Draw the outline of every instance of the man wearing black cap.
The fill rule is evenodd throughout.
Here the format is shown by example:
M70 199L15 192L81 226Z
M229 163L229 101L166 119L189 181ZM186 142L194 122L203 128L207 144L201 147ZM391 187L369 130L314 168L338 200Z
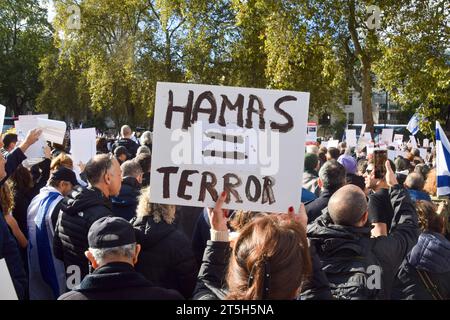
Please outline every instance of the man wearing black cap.
M65 275L64 264L59 260L55 259L53 252L53 240L54 232L61 204L61 200L67 195L77 183L75 173L71 170L65 167L59 167L51 176L46 187L42 188L37 196L33 198L28 208L27 217L27 223L30 245L28 254L30 299L33 300L54 300L61 294L65 292Z
M80 284L71 291L61 296L58 300L179 300L184 298L176 291L152 286L140 273L136 272L134 268L140 251L140 245L136 243L136 239L134 230L130 223L122 218L116 217L104 217L93 223L88 234L89 249L84 253L95 270L90 274L86 276Z

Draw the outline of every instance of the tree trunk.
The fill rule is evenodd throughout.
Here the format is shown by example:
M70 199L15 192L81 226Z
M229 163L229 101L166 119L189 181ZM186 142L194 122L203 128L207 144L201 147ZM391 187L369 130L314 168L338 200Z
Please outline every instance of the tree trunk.
M366 132L370 132L374 138L374 125L371 100L372 96L372 82L370 68L371 70L370 63L366 62L362 62L362 105L363 121L366 125Z

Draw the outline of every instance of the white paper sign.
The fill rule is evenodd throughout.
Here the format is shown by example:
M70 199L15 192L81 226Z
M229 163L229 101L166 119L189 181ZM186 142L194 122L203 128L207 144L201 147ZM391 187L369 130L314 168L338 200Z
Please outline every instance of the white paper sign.
M337 148L339 144L339 140L329 140L327 146L327 148L331 148L332 147Z
M429 146L429 139L425 138L423 140L423 146L424 148L428 148Z
M360 135L361 136L363 136L365 132L366 128L366 124L362 124Z
M79 162L85 164L92 158L96 155L96 128L87 128L85 129L78 129L70 131L71 150L71 156L73 160L74 166L78 167Z
M351 147L355 147L357 145L356 130L352 129L345 131L346 137L346 141L348 146Z
M382 131L381 137L379 143L382 144L382 143L388 145L392 143L393 131L393 129L389 129L384 128Z
M5 118L6 107L0 104L0 133L4 132L3 131L4 118Z
M18 300L17 294L14 287L8 268L5 259L0 259L0 300Z
M372 141L372 137L370 132L365 132L364 135L365 139L367 139L367 141Z
M45 141L42 134L37 141L33 144L26 150L25 154L30 163L35 163L41 161L45 155L44 151L45 145ZM18 135L18 142L24 141L29 131L37 128L37 121L27 120L19 120L14 122L16 130L16 134Z
M52 142L63 145L66 131L66 123L63 121L52 120L39 118L37 120L38 127L42 129L42 135L44 140Z
M417 148L417 143L415 137L412 135L410 135L410 140L412 148Z
M272 212L285 212L290 206L299 207L305 147L293 148L293 146L304 146L309 104L309 93L287 91L158 82L156 92L152 161L151 176L151 201L155 203L208 207L214 207L217 198L224 189L230 195L224 208Z

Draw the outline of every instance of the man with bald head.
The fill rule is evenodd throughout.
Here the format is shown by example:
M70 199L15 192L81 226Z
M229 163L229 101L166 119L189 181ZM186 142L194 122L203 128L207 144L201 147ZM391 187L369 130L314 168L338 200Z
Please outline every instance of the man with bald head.
M131 156L133 158L136 156L137 150L139 146L136 142L131 139L133 133L129 125L123 125L121 128L121 138L115 142L112 146L112 150L114 153L114 151L117 147L122 146L126 148L128 152Z
M386 181L389 187L389 197L395 212L392 222L390 235L375 238L371 238L371 227L368 221L368 205L365 194L361 189L353 185L346 185L335 192L329 200L328 205L321 216L308 226L308 237L312 246L314 246L321 260L322 267L328 278L333 296L338 299L389 299L394 278L396 273L404 258L416 242L418 235L418 228L416 211L407 191L397 181L389 162L386 162Z

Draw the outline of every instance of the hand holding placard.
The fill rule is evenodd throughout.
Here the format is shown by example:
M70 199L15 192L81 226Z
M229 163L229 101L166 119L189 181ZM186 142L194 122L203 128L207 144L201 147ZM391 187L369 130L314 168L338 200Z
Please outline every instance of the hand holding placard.
M26 138L25 139L19 146L23 153L25 153L29 147L38 141L42 133L42 130L37 128L36 129L30 130L27 134Z

